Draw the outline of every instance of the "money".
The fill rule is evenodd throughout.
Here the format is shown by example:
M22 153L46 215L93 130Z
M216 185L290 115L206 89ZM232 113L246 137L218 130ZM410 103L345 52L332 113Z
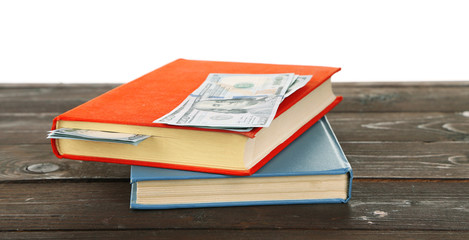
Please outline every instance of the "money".
M81 129L65 128L61 128L49 132L48 137L46 138L53 139L67 139L80 140L95 141L117 143L121 143L128 144L137 145L141 142L151 136L145 135L113 132L107 131L101 131Z
M295 79L295 74L291 73L284 73L282 74L210 74L201 86L198 88L177 107L172 111L164 116L154 121L154 123L162 123L174 125L219 128L228 128L235 129L239 128L268 127L273 119L280 103L281 103L289 87Z
M295 92L299 89L303 87L311 80L312 76L313 75L295 75L295 79L289 87L286 92L282 100L289 96ZM216 129L220 129L238 132L247 132L251 131L254 127L233 128L216 127L202 126L204 127L199 126L199 128Z

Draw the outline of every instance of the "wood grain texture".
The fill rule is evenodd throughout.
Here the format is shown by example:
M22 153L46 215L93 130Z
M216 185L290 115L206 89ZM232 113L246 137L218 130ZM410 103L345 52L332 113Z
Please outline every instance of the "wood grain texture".
M0 113L62 113L87 101L117 86L116 84L111 85L77 84L70 85L66 84L53 84L19 85L15 84L11 85L7 84L0 84L0 100L2 104L0 106Z
M344 101L335 108L333 112L457 112L468 111L469 101L469 86L468 82L436 82L432 84L415 82L417 83L393 83L389 84L373 83L362 84L352 83L343 83L333 84L333 88L335 93L344 97Z
M436 142L432 143L416 142L341 142L342 147L353 169L355 178L382 178L431 179L469 179L469 142Z
M354 183L351 201L347 204L290 205L186 209L143 211L129 210L130 185L126 183L109 182L55 183L42 184L38 183L0 184L2 195L0 199L0 231L62 230L73 229L79 230L158 229L232 229L236 230L251 229L293 229L314 230L318 229L375 230L440 230L469 231L469 184L465 182L419 182L391 181L385 182L359 181Z
M0 145L0 181L13 181L59 179L65 180L78 179L86 180L113 179L120 179L120 181L128 180L130 175L130 166L126 165L86 161L81 161L56 158L53 153L49 144L39 144L37 145Z
M469 112L460 112L446 113L436 112L414 113L403 112L399 113L329 113L327 116L337 136L340 141L420 141L424 142L443 141L469 141Z

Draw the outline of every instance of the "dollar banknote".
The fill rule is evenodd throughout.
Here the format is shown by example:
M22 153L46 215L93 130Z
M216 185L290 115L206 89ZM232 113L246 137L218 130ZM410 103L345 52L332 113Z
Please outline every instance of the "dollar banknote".
M219 128L228 128L235 129L239 128L268 127L273 119L280 103L281 103L289 87L295 79L295 73L283 73L281 74L210 74L204 82L177 107L172 111L164 116L154 121L154 123L162 123L174 125Z
M148 135L144 135L127 133L122 133L106 131L101 131L81 129L67 128L61 128L49 132L48 137L46 138L59 139L69 139L78 140L97 141L104 142L121 143L128 144L137 145L141 142L149 137Z
M303 87L311 80L312 76L313 75L295 75L295 79L291 84L287 90L285 94L283 99L284 99L289 96L295 92L299 89ZM252 127L232 128L216 127L202 126L204 127L199 126L199 128L217 129L221 129L238 132L248 132L250 131L254 128Z

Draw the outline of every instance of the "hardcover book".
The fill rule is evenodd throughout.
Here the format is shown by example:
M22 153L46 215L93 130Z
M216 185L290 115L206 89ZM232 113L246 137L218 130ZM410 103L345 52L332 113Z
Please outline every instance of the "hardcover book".
M326 118L324 117L294 141L257 172L250 176L234 176L177 170L135 166L131 166L131 180L132 190L130 207L136 209L159 209L257 205L324 203L344 203L348 201L351 195L352 177L352 169L343 152Z
M70 128L150 135L150 137L136 146L118 143L98 142L68 139L51 139L52 147L56 157L63 158L178 169L235 175L251 175L340 102L342 97L333 95L330 79L340 68L308 66L204 61L178 59L135 80L120 86L56 117L53 122L52 129ZM246 132L235 132L226 130L167 125L152 122L173 110L191 93L201 85L210 73L231 73L254 74L293 73L301 75L312 75L312 79L306 85L282 101L270 126L262 128L258 127Z

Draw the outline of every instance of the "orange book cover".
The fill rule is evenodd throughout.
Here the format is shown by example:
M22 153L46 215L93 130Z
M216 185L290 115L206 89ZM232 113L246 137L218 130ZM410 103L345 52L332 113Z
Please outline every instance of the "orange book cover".
M76 121L119 124L155 127L160 128L171 128L188 129L200 131L208 131L229 132L235 134L240 134L253 139L261 128L256 128L248 132L233 132L225 130L196 128L192 127L177 126L155 123L153 121L167 114L180 104L183 100L203 83L209 73L271 74L276 73L293 73L301 75L313 75L312 79L303 87L282 102L277 111L275 119L331 77L335 73L341 68L311 66L229 62L178 59L126 84L121 85L95 98L56 117L53 121L52 130L56 129L57 121ZM148 166L170 168L236 175L250 175L256 171L298 136L311 126L341 101L343 97L337 96L335 100L312 119L266 156L252 168L246 171L237 171L221 169L136 161L127 159L117 159L63 154L59 153L54 139L51 139L53 151L57 157L64 158Z

